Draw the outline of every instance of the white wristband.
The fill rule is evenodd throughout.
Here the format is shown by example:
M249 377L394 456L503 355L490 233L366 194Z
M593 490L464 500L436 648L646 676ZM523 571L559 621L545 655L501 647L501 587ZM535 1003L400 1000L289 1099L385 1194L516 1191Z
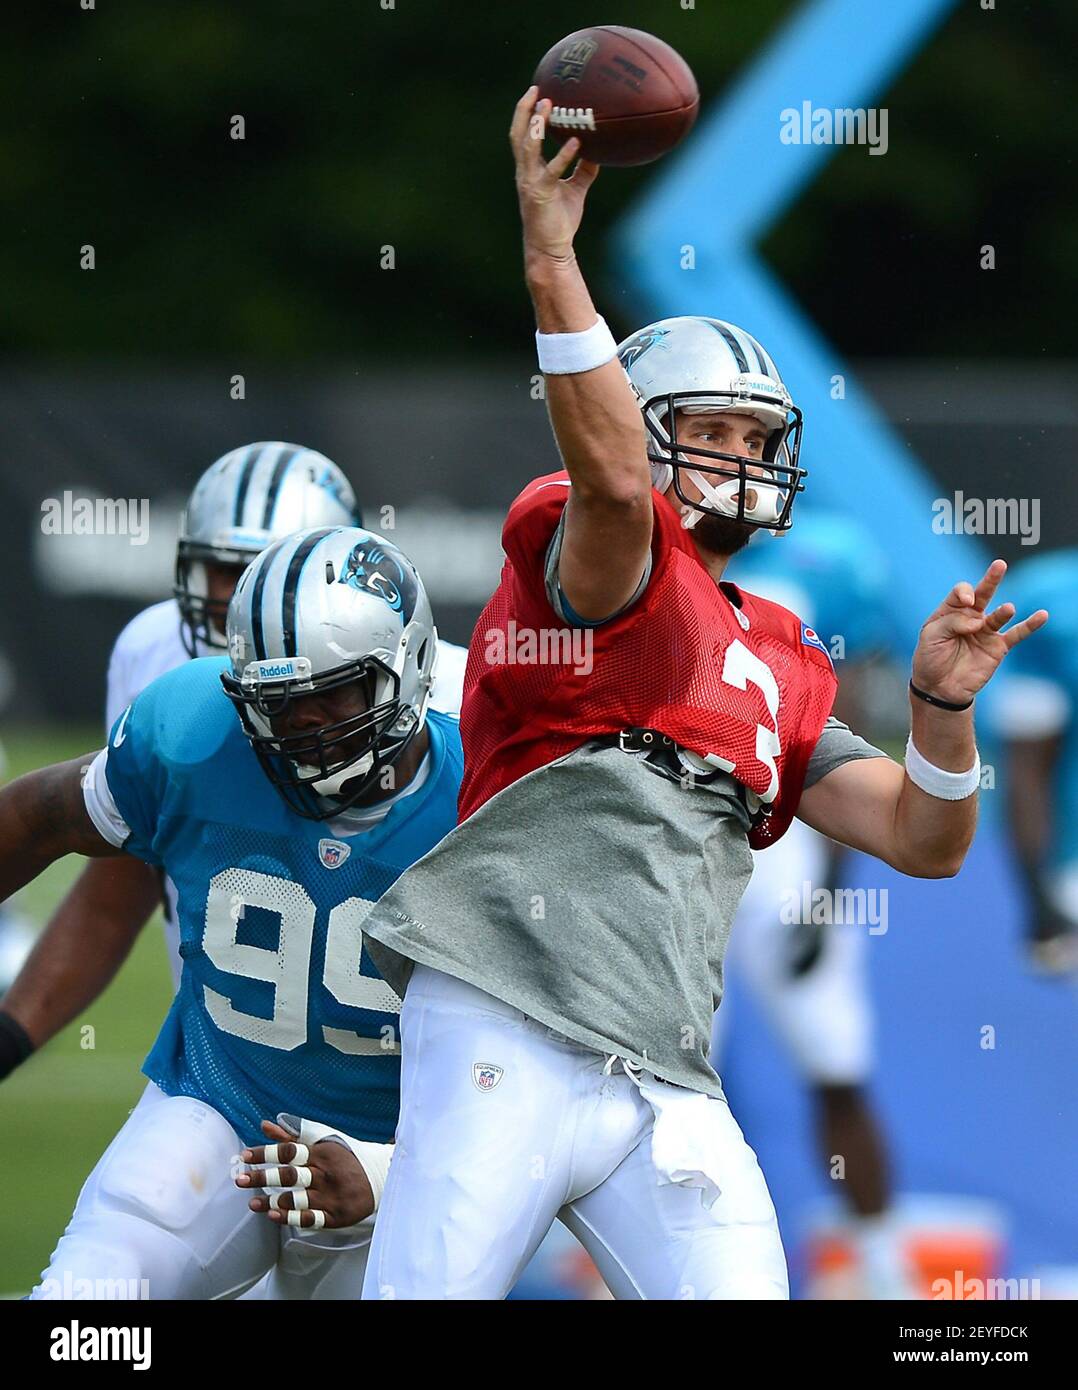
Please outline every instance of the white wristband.
M616 354L616 343L604 319L600 316L591 328L580 332L547 334L536 331L536 339L539 367L544 374L572 374L594 370L612 360Z
M929 762L915 747L911 734L907 744L905 758L905 773L915 785L930 796L947 801L956 801L966 799L978 790L981 765L978 751L972 768L964 772L953 772L942 769Z
M350 1149L364 1168L372 1190L375 1211L377 1211L385 1185L394 1145L361 1141L321 1123L304 1119L299 1122L299 1139L312 1147L317 1142L325 1140L339 1143ZM278 1116L278 1123L293 1119L288 1116Z
M394 1144L380 1144L350 1139L348 1145L363 1167L371 1187L374 1204L374 1212L378 1210L387 1179L390 1164L395 1148Z

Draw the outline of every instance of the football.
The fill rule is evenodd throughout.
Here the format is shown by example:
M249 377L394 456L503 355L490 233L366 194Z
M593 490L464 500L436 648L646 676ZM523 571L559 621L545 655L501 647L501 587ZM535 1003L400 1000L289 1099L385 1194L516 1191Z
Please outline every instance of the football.
M690 131L699 110L699 95L694 75L685 60L665 42L641 30L605 25L578 30L554 45L542 59L533 78L541 99L549 99L554 106L548 122L549 133L561 143L574 135L581 140L581 156L600 164L625 167L650 163L674 147Z

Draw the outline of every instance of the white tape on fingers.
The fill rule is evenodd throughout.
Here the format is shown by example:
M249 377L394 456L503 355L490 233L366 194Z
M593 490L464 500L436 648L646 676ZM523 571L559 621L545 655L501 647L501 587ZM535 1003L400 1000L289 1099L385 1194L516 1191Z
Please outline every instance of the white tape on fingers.
M307 1192L301 1189L284 1189L286 1190L272 1192L269 1197L269 1206L272 1211L304 1211L309 1209L310 1204ZM287 1208L281 1204L286 1196L291 1197L291 1204Z
M284 1117L278 1116L278 1122L284 1125L287 1118L289 1128L298 1128L301 1138L310 1145L326 1140L338 1143L351 1150L364 1168L371 1186L376 1212L385 1186L394 1149L394 1144L378 1144L357 1140L321 1123L305 1119L296 1120L293 1116Z
M264 1186L269 1187L281 1188L287 1186L281 1179L281 1171L279 1167L267 1167L264 1171Z
M303 1223L303 1212L292 1210L287 1213L287 1224L291 1227L309 1230L322 1230L325 1225L325 1214L320 1210L316 1210L311 1213L313 1217L313 1223Z
M265 1146L264 1157L264 1163L276 1165L280 1164L299 1165L307 1164L311 1154L306 1144L300 1143L294 1143L295 1155L287 1160L281 1152L284 1147L294 1147L290 1141L288 1144L273 1144Z
M294 1185L292 1186L305 1189L310 1187L313 1179L312 1171L308 1166L295 1166L296 1178Z

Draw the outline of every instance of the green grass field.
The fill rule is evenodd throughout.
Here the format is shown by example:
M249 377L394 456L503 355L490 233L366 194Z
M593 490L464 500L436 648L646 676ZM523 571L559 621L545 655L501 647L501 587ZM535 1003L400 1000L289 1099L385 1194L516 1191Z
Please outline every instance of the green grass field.
M24 1293L35 1283L70 1215L81 1184L141 1093L144 1083L139 1069L171 1000L171 982L159 920L155 917L147 926L111 987L88 1011L0 1085L0 1130L12 1161L6 1164L11 1209L0 1236L0 1297ZM100 731L9 727L2 732L11 776L83 753L101 741ZM57 864L12 900L19 913L42 926L80 871L83 861L71 856Z
M101 1000L0 1085L0 1133L18 1161L7 1166L9 1176L18 1170L17 1207L0 1234L0 1297L21 1295L35 1283L69 1217L83 1181L124 1120L146 1084L139 1069L171 1001L171 981L159 918L155 917L144 930L127 962ZM9 762L8 777L91 750L102 736L91 726L83 730L9 727L1 731ZM12 901L19 913L42 926L80 871L82 861L72 856L51 868ZM92 1047L84 1046L83 1028L92 1027Z

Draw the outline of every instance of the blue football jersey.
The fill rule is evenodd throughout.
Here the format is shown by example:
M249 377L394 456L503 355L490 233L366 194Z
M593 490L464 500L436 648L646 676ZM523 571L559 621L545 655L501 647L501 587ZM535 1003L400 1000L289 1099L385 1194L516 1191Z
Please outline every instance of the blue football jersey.
M1020 677L1033 677L1058 687L1070 706L1054 776L1051 863L1058 867L1078 863L1078 655L1078 549L1072 548L1048 553L1020 562L1006 574L996 600L1014 602L1018 621L1040 608L1049 610L1050 622L1006 655L1002 667L979 700L985 720L999 737L1006 739L1009 732L1005 709L1012 696L1011 682Z
M763 531L731 560L726 576L745 589L788 607L814 629L833 656L855 662L882 650L895 648L898 636L891 616L888 566L880 548L865 528L838 514L797 509L792 529L779 538Z
M191 661L153 682L114 725L105 766L109 790L131 833L124 849L165 870L176 884L183 967L177 996L142 1070L167 1094L198 1097L224 1115L247 1143L263 1141L257 1124L283 1111L305 1115L370 1141L388 1142L395 1131L399 1098L398 998L378 974L364 946L362 925L371 906L405 870L430 850L455 826L463 758L456 718L429 711L430 766L419 790L398 800L379 823L358 832L345 819L319 823L295 815L269 783L220 684L225 658Z

